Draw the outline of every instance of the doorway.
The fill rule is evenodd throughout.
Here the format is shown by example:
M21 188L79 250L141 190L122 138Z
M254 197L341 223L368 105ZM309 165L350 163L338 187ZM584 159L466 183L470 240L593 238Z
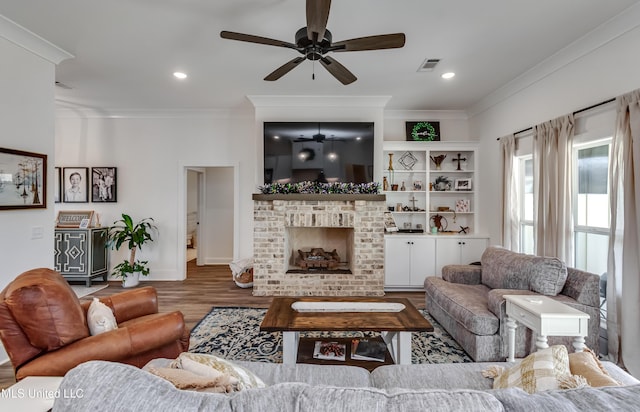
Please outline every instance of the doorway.
M238 176L237 166L233 165L216 166L184 166L184 208L181 212L180 221L184 222L184 268L185 277L189 277L189 268L207 265L227 265L233 260L237 250L237 216L236 209L238 202L237 184Z

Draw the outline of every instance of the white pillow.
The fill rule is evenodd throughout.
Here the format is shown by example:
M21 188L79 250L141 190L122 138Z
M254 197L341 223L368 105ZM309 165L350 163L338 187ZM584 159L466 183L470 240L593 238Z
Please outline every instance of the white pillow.
M118 328L116 320L114 315L109 307L103 303L97 298L94 298L87 312L87 322L91 335L97 335L101 333L116 329Z
M213 355L187 352L182 352L170 365L171 368L188 370L199 375L209 377L214 377L220 374L226 375L232 378L232 382L237 382L237 390L253 388L263 388L267 386L258 376L241 366L219 357ZM214 371L205 372L200 366L196 366L197 363L207 368L214 369Z

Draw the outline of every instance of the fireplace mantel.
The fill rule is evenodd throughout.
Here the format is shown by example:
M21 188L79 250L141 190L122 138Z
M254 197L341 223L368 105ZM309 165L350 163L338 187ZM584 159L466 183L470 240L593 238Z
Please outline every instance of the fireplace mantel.
M331 194L253 194L251 199L259 201L285 200L294 201L353 201L357 200L374 201L386 201L386 195L382 194L335 194L329 193Z

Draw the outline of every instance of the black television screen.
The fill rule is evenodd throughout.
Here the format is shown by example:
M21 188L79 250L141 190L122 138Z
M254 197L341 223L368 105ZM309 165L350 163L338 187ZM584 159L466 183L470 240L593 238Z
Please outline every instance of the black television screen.
M264 183L292 183L306 181L358 183L365 183L373 181L374 140L374 122L264 122Z

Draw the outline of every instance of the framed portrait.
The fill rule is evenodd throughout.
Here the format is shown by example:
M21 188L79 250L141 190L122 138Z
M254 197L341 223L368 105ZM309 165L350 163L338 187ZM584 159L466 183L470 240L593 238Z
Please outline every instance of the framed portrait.
M440 128L439 121L420 121L418 122L406 122L406 141L440 141Z
M84 227L82 228L90 227L92 218L94 213L94 210L85 210L83 211L59 211L58 216L56 220L56 226L60 228L77 228Z
M55 167L54 170L54 203L60 203L61 201L61 175L62 171L60 167Z
M46 208L47 160L47 155L3 148L0 148L0 210L13 209L42 208Z
M63 188L63 202L68 203L88 203L88 168L84 167L64 167L63 172L62 186Z
M91 202L117 202L117 167L93 167L91 170Z
M472 182L470 178L463 178L461 179L456 179L455 181L454 190L463 191L468 191L472 190Z

